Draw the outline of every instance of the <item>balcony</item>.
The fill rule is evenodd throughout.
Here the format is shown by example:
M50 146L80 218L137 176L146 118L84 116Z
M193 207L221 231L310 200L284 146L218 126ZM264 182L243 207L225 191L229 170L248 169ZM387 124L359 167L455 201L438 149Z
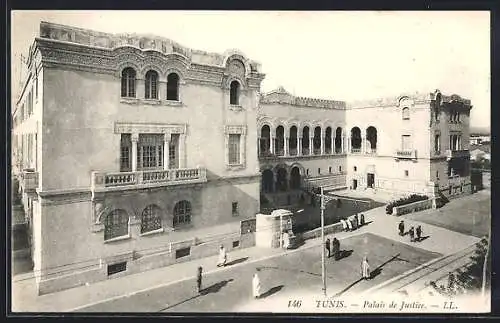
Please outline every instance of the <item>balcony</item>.
M35 191L38 186L38 172L37 172L30 170L23 170L22 175L22 186L25 192L29 193L30 192L35 192Z
M375 155L377 154L377 150L373 148L367 148L366 152L364 153L371 155Z
M321 153L321 148L314 148L313 150L313 154L316 155L320 155Z
M397 150L394 155L395 158L398 159L417 159L417 150Z
M452 158L468 158L470 157L470 153L469 150L446 150L445 154L448 161L449 160Z
M206 168L192 168L188 169L180 169L158 170L146 171L124 172L92 172L92 191L110 191L128 189L133 189L155 187L179 185L188 184L203 183L207 182L206 172Z
M360 154L361 152L361 148L351 148L351 154Z

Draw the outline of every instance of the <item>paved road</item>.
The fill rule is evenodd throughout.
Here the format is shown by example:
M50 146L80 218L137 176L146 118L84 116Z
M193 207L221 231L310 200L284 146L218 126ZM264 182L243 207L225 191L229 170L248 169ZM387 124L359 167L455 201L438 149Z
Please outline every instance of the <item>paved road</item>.
M207 275L204 279L205 291L199 296L195 290L195 283L194 279L155 289L81 309L77 312L149 312L232 311L251 300L251 278L256 269L260 267L260 276L264 297L270 299L283 293L291 293L295 290L306 291L317 291L321 295L321 249L312 248L246 265L243 257L239 266L226 268L227 270ZM345 251L344 258L336 262L332 259L327 259L328 287L329 295L344 295L365 290L422 264L441 255L415 247L383 238L373 234L368 233L342 240L341 248ZM360 281L360 268L361 258L367 255L375 277L367 281Z

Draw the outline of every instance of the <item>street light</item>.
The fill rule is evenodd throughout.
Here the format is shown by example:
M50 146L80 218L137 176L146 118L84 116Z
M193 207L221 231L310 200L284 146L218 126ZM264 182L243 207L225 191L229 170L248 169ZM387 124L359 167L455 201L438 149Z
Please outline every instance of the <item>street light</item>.
M320 188L321 198L321 208L320 206L321 214L321 226L322 246L322 272L323 290L324 296L327 296L326 287L326 276L325 255L325 247L324 226L324 208L325 210L324 204L324 200L323 187Z

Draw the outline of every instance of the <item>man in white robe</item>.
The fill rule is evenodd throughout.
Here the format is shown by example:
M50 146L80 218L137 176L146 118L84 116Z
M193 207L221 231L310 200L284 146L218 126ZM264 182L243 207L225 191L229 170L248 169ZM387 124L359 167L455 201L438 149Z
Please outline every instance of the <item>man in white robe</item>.
M225 249L223 245L221 245L220 248L218 261L217 265L218 267L222 267L226 265L227 258L227 254Z
M366 255L363 259L361 266L362 276L363 279L369 279L370 277L370 267L367 260L367 259Z
M259 298L261 295L261 288L260 279L257 272L255 272L252 281L252 285L253 297L255 298Z

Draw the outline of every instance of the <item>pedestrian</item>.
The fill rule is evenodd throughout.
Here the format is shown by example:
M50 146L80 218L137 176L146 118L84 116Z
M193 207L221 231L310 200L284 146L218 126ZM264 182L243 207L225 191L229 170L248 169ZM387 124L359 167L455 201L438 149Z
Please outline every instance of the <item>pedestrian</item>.
M346 231L352 231L353 229L352 223L350 219L348 217L346 221L346 222L348 230Z
M219 252L219 256L218 260L217 267L223 267L226 265L227 259L227 254L225 249L223 245L221 245L220 248Z
M369 279L370 277L370 267L366 255L363 259L361 266L362 276L363 279Z
M361 214L360 217L360 221L362 227L365 223L365 218L364 214Z
M347 223L344 219L340 219L340 223L341 221L343 231L347 231Z
M290 246L290 236L289 232L284 232L283 235L283 247L284 249L288 249Z
M411 227L409 231L410 239L411 242L414 242L415 233L414 231L414 227Z
M421 239L422 230L421 225L418 225L416 229L417 241L420 241Z
M357 225L358 223L357 219L357 215L355 216L351 216L351 221L353 229L353 230L357 229Z
M328 252L327 257L330 258L331 256L331 246L330 242L331 243L329 238L328 237L325 243L325 247Z
M356 227L360 227L361 226L360 219L357 213L354 217L355 223L356 223Z
M401 220L398 226L399 230L399 235L402 236L404 235L405 225L404 226L404 222L405 221Z
M340 243L339 241L335 236L332 242L332 250L334 257L335 260L337 260L339 259L340 247Z
M262 295L260 294L261 288L260 279L258 275L259 268L254 274L252 281L252 286L253 296L254 298L258 298Z
M203 268L200 266L199 265L197 272L197 287L198 293L201 293L202 289L202 274Z

